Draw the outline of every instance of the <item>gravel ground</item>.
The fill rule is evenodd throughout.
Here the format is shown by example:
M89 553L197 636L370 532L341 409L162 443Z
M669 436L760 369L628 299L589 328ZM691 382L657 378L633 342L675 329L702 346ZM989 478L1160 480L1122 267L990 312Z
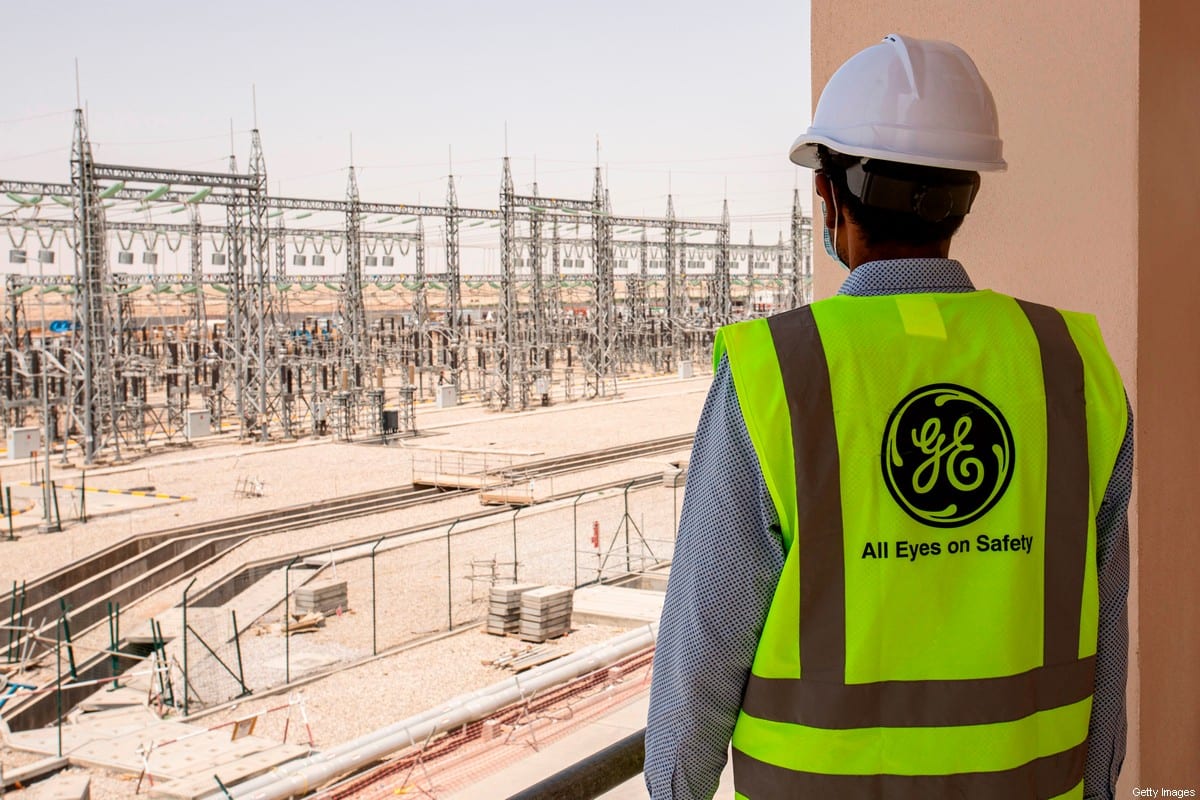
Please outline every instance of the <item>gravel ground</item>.
M154 485L158 491L196 496L195 502L165 505L72 525L46 548L47 536L25 532L17 542L0 542L0 587L37 576L137 532L409 483L415 457L409 448L468 448L510 452L515 463L688 432L693 428L708 385L704 378L691 381L649 381L627 388L618 402L565 404L522 414L489 414L471 406L417 415L428 434L399 448L325 442L270 445L208 444L201 448L158 453L129 466L88 474L88 484L117 488ZM198 572L196 594L246 563L302 548L332 548L334 561L319 578L347 581L350 607L316 632L290 638L292 679L309 671L366 659L372 652L372 604L379 624L375 632L379 650L415 642L447 628L447 562L445 526L381 545L375 561L376 594L372 603L370 559L337 552L345 542L439 522L481 509L477 496L451 498L396 512L250 540ZM352 667L302 686L304 704L319 748L347 740L509 675L482 664L522 644L470 629ZM629 493L628 514L620 489L582 497L573 509L571 501L527 509L517 514L517 559L520 580L564 584L594 580L601 560L624 570L626 529L630 535L632 568L654 556L669 559L682 490L655 487ZM483 618L492 570L508 577L513 559L513 514L509 511L489 520L461 524L451 539L449 581L456 627ZM283 680L283 636L250 631L241 640L248 684L260 690ZM555 478L552 491L562 493L661 470L667 461L688 457L685 451ZM123 632L151 616L168 615L180 599L183 583L169 585L122 613ZM287 693L271 697L258 697L199 720L208 726L286 703ZM99 798L130 796L133 785L124 777L93 773L92 795ZM587 626L560 640L563 647L573 649L615 636L616 629ZM234 480L248 475L266 482L267 496L242 500L231 496ZM283 711L261 718L258 733L282 732ZM81 645L105 647L107 632L98 630L78 640ZM0 762L9 767L21 764L25 756L4 750ZM280 620L282 603L261 619L259 627ZM11 467L0 472L7 484L29 467ZM592 547L593 522L599 525L601 549ZM287 737L296 742L295 724Z
M302 687L296 694L302 696L317 748L344 742L423 711L462 694L511 678L512 673L483 663L529 646L516 638L492 636L476 627L398 653L364 663ZM288 703L285 695L252 699L202 717L196 723L211 726L263 712ZM619 635L620 629L587 624L552 643L565 654ZM255 732L273 738L281 738L287 711L277 711L260 718ZM294 725L300 714L296 709L288 736L290 742L306 741ZM429 664L454 665L430 677Z

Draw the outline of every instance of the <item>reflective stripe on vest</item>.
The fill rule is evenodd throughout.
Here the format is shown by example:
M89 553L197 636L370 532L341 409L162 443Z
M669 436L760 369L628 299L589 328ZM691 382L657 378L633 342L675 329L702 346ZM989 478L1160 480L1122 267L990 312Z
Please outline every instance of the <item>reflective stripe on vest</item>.
M790 417L792 470L763 470L785 526L785 545L797 551L798 652L803 654L802 678L751 675L733 744L737 794L754 799L804 796L893 797L1047 798L1080 796L1095 657L1080 650L1095 624L1081 630L1081 620L1094 615L1094 603L1084 604L1086 566L1094 555L1093 506L1084 362L1060 311L1016 300L1035 334L1045 393L1045 487L1041 666L1001 677L847 682L847 610L840 453L832 387L825 348L811 306L759 322L768 326L777 356L755 379L777 373ZM922 295L899 307L907 330L946 339L940 318L912 321L905 310L921 309ZM794 470L795 524L787 524L787 493L777 476ZM887 729L889 764L874 763L881 728ZM746 420L754 440L771 436ZM1012 301L988 293L992 309ZM1037 757L1024 758L1030 741L1037 742ZM1107 361L1102 344L1085 349L1090 358L1099 351ZM779 400L753 400L773 411Z

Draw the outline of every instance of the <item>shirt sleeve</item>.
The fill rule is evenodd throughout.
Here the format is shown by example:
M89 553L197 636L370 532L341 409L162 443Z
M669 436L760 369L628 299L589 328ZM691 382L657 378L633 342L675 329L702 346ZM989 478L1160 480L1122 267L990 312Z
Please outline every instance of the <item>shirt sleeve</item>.
M681 516L655 652L646 737L645 780L652 800L711 799L717 788L759 638L785 560L774 509L738 403L728 362L721 358L699 422L691 456Z
M1126 692L1128 645L1127 601L1130 564L1128 522L1128 507L1132 485L1134 450L1134 425L1132 409L1127 398L1128 421L1125 435L1097 517L1097 542L1099 614L1095 683L1085 770L1084 791L1086 800L1113 800L1126 749Z

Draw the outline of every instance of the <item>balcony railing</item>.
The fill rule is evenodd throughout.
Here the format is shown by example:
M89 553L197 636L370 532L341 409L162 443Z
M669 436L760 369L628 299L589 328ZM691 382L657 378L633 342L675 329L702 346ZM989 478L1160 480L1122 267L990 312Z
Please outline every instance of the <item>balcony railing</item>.
M644 728L569 766L536 784L510 796L507 800L592 800L641 773L644 767Z

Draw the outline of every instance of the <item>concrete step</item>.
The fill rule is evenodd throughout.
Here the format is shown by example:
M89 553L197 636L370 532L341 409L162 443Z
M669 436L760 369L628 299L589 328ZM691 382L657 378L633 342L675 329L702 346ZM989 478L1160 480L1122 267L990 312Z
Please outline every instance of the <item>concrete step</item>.
M155 785L149 792L154 796L192 800L221 790L213 775L218 777L226 786L255 777L289 761L306 756L309 751L308 747L292 744L279 744L273 747L200 771L186 777Z
M82 772L67 772L55 776L37 785L35 795L38 800L90 800L90 776Z
M575 592L573 610L573 625L578 626L589 623L605 625L619 625L631 628L658 621L661 615L665 593L656 591L612 586L592 586L579 589Z
M0 783L0 790L6 790L20 786L27 786L33 782L41 780L47 776L67 768L69 762L66 757L51 756L16 769L5 768Z

